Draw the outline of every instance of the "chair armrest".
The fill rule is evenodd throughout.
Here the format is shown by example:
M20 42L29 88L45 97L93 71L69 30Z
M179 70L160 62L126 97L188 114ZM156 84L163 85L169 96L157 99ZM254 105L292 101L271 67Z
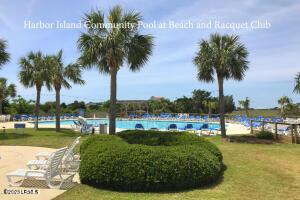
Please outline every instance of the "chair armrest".
M30 173L40 174L45 175L46 173L46 171L44 170L28 170L25 172L25 176L30 176Z

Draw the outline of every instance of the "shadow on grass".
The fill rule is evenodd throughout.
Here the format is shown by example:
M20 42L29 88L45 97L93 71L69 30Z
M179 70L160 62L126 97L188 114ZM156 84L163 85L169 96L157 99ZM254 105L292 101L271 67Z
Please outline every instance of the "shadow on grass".
M254 144L273 144L277 142L279 142L274 139L262 139L258 138L254 135L231 135L233 136L228 136L226 139L226 141L235 143L239 143Z

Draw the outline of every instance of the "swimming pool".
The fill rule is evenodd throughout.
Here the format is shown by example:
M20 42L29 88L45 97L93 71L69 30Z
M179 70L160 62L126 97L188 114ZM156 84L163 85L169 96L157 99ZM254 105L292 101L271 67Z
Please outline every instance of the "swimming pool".
M135 125L139 123L143 125L145 129L157 128L162 130L167 128L170 124L176 124L179 129L184 129L184 127L188 124L193 124L193 128L198 128L202 126L205 122L196 122L178 121L174 121L148 120L133 120L121 119L117 119L116 122L116 127L122 129L129 129L131 130L135 128ZM109 124L108 119L87 119L87 123L95 126L99 126L99 124ZM74 125L74 124L73 120L64 120L59 123L62 125ZM55 121L40 121L39 124L44 125L51 125L55 126ZM217 123L208 123L209 128L216 129L220 127L221 126Z

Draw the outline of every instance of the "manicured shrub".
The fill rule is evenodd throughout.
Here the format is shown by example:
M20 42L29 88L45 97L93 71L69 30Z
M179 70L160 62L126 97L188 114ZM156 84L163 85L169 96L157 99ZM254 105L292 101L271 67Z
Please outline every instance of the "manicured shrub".
M274 134L272 132L266 131L261 131L257 133L256 136L257 138L261 139L265 139L270 140L274 139Z
M92 136L85 141L81 147L81 162L79 174L82 183L104 188L129 191L156 191L179 190L198 187L204 185L214 182L219 176L222 169L222 155L216 146L202 138L186 133L177 133L150 131L125 131L115 136Z

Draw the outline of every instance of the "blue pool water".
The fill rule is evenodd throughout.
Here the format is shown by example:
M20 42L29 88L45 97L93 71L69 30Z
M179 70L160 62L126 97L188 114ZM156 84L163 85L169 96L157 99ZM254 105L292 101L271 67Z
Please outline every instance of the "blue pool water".
M136 124L139 123L143 125L145 129L155 128L162 129L167 129L167 127L171 124L176 124L179 129L183 129L188 123L193 125L194 128L198 128L202 126L204 122L193 122L173 121L169 121L149 120L134 120L118 119L116 122L116 127L122 129L134 129ZM95 126L99 126L99 124L109 124L108 119L88 119L86 123L91 124ZM63 125L70 125L70 126L74 124L73 120L65 120L60 122L62 126ZM38 124L45 125L51 125L55 126L55 121L42 121ZM221 126L217 123L209 123L209 128L218 128Z

